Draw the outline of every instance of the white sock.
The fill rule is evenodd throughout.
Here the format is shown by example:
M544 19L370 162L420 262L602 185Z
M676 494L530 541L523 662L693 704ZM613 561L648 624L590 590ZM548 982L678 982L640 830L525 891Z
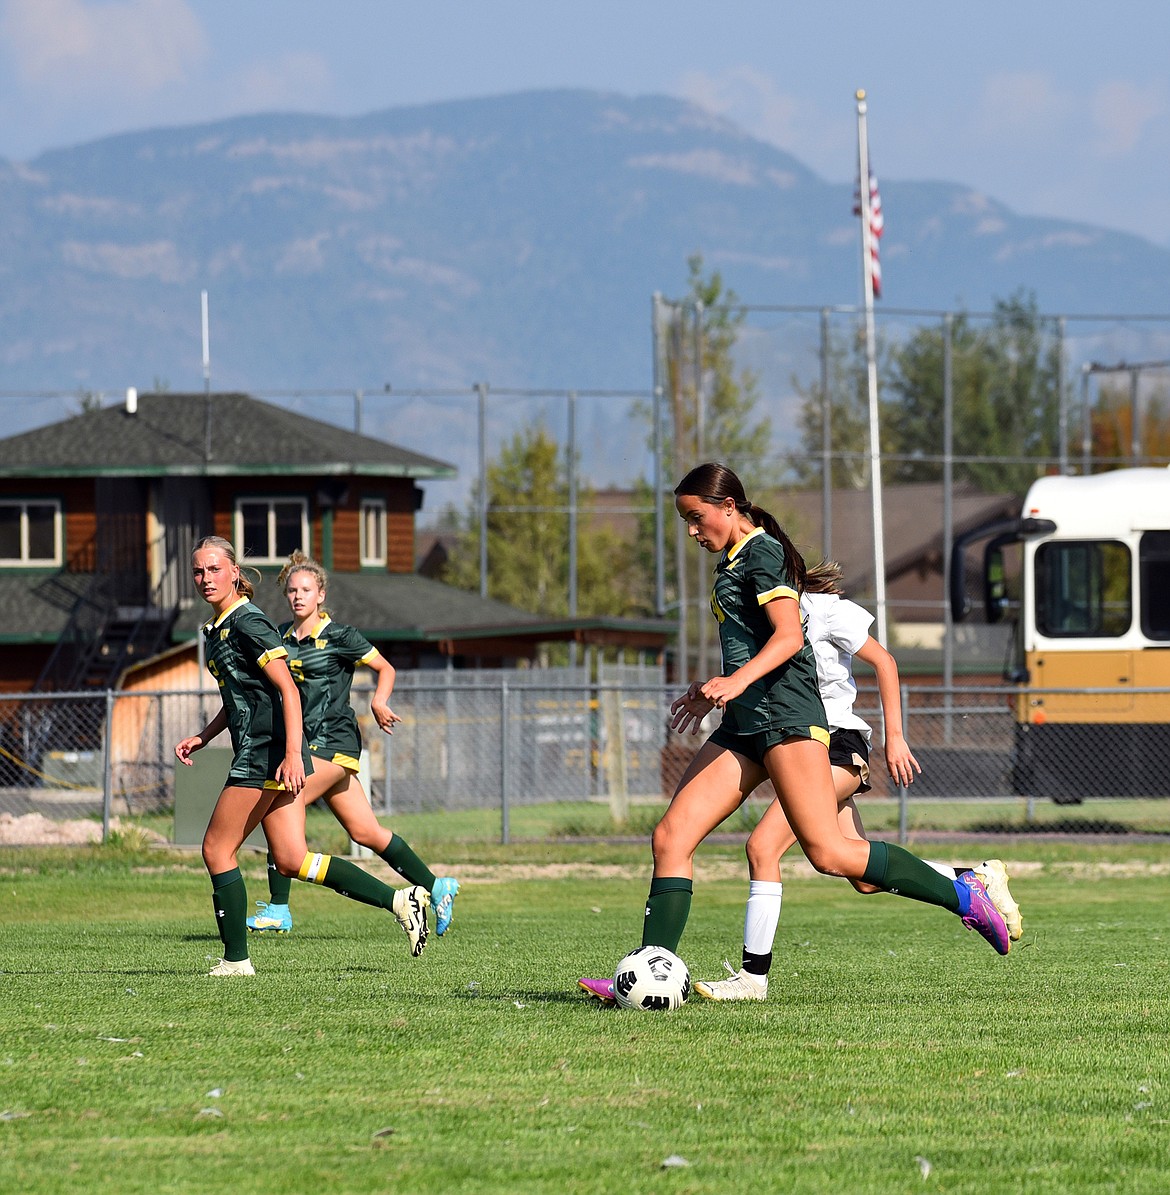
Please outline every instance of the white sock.
M772 951L781 910L783 885L779 882L751 880L749 884L749 895L745 912L744 935L744 949L751 954L769 955Z
M958 873L952 866L928 860L924 860L927 865L945 877L954 880L958 878Z

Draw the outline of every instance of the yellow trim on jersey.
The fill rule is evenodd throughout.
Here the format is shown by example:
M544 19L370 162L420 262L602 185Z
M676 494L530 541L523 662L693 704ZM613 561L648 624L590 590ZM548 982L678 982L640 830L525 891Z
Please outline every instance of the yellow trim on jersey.
M309 633L308 638L317 638L322 630L332 622L331 616L325 613ZM284 632L283 639L297 639L295 621L290 623L288 629Z
M202 629L208 631L219 627L222 622L232 613L242 605L249 604L250 600L246 596L241 596L216 618L205 623Z
M304 858L298 872L298 878L303 881L318 884L323 884L331 861L331 856L327 854L308 852Z
M257 660L257 666L263 669L269 663L275 660L289 657L287 649L282 646L277 646L263 653Z
M749 541L758 536L766 533L762 526L756 527L728 550L726 559L730 562L735 558Z
M358 664L370 665L373 660L382 654L376 647L372 647L370 652L367 653L356 662Z
M830 733L828 729L818 726L809 726L809 737L822 744L828 749L830 742Z
M758 604L762 606L778 598L789 598L798 600L799 596L796 590L786 585L780 585L756 596Z

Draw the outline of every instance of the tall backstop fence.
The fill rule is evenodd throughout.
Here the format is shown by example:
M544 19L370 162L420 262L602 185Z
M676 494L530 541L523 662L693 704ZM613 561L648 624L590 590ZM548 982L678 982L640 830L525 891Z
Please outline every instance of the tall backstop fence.
M671 732L669 708L679 687L635 679L590 681L582 669L450 674L400 673L392 705L403 720L388 737L364 717L364 773L375 811L417 837L488 842L644 835L657 819L702 738ZM905 790L891 784L885 774L876 692L862 688L858 709L875 727L871 791L858 801L870 829L898 837L1087 834L1137 838L1170 835L1170 720L1139 725L1111 720L1110 713L1132 700L1133 690L1100 689L1081 694L1089 716L1077 726L1034 725L1021 718L1020 691L1012 686L906 684L903 694L906 733L923 773ZM174 744L209 721L220 703L215 691L6 695L0 699L0 843L100 842L129 823L152 829L164 841L194 845L226 771L227 736L204 758L202 807L186 808L192 788L173 754ZM758 817L770 792L762 788L726 829L742 832ZM1170 689L1150 693L1170 711ZM368 708L368 693L357 693L357 709Z

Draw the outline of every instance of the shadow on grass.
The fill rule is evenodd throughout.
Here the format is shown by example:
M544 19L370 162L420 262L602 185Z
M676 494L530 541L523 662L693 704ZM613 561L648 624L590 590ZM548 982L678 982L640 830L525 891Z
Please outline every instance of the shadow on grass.
M1127 823L1097 818L1073 818L1068 817L1047 821L1032 821L1026 822L999 820L974 823L969 827L969 832L984 834L1003 834L1026 833L1031 835L1044 834L1071 834L1124 836L1138 834L1145 836L1155 833Z

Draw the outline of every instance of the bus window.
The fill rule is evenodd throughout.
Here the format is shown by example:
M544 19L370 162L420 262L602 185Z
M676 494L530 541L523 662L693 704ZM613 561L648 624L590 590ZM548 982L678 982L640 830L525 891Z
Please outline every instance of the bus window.
M1139 570L1141 597L1141 617L1143 634L1151 640L1170 641L1170 531L1149 531L1142 535L1139 548Z
M1050 541L1037 547L1035 562L1036 600L1036 628L1047 637L1118 637L1129 629L1132 619L1131 569L1129 548L1116 541Z

